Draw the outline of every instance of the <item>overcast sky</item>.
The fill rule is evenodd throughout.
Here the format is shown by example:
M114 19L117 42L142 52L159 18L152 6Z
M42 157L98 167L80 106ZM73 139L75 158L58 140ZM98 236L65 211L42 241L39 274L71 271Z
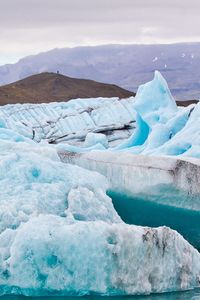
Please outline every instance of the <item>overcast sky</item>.
M0 0L0 64L8 63L17 61L20 57L59 47L71 47L81 45L91 45L117 43L166 43L200 41L200 0Z

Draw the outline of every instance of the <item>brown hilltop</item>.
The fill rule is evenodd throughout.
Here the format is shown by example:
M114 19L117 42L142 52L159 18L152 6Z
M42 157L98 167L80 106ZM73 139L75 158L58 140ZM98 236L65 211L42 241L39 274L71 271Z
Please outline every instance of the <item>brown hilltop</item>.
M116 85L106 84L98 82L92 80L80 79L68 77L60 74L50 73L46 72L31 76L17 82L2 86L0 86L0 105L20 103L44 103L60 101L67 101L71 99L79 98L114 97L125 98L136 95L134 93L121 88Z
M177 100L176 102L178 106L184 106L184 107L188 106L192 104L196 104L200 101L196 100Z

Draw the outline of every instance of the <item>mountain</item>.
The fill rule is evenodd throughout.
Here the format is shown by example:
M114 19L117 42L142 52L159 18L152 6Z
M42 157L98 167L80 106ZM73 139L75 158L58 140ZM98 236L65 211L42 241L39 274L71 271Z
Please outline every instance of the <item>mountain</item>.
M112 84L116 84L128 90L136 91L139 85L150 80L153 76L154 70L159 70L165 77L173 94L176 98L181 100L188 99L200 99L200 43L179 43L181 44L161 45L110 45L90 47L82 47L57 49L24 58L15 64L5 65L0 67L0 84L7 84L21 79L31 75L43 72L55 72L58 70L64 75L79 78L84 78Z
M82 79L78 79L65 76L60 74L54 73L49 73L45 73L37 74L16 82L0 87L0 105L20 103L45 103L58 101L64 101L77 98L85 98L108 97L114 97L125 98L136 95L134 93L121 88L115 85L100 83L95 81Z

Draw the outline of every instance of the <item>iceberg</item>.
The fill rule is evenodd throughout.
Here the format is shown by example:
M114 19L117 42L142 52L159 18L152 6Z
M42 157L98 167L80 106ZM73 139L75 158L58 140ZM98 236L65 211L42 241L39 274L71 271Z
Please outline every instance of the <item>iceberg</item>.
M134 112L135 127L132 133L129 137L123 139L121 143L118 141L117 145L109 143L108 151L121 151L130 152L134 154L138 154L158 156L166 155L175 156L200 158L200 145L199 132L197 129L197 122L200 118L200 103L182 108L177 107L176 103L170 92L167 83L160 73L157 70L153 80L139 87L135 98L131 105ZM58 148L61 149L78 153L89 152L89 151L102 148L102 146L97 146L92 149L90 147L83 149L85 145L78 145L72 150L70 145L61 143ZM90 143L91 144L95 144L95 136Z
M158 121L164 123L169 115L177 112L177 108L176 103L168 87L167 83L163 77L160 72L156 71L155 72L153 80L143 85L139 86L135 99L134 107L137 112L142 116L144 120L149 124L157 123ZM162 119L159 118L160 115L163 115L163 112L167 117L162 116Z
M0 109L0 288L0 294L21 294L29 296L54 295L127 295L157 293L190 289L200 286L200 254L192 245L200 249L199 217L200 140L196 125L200 115L200 105L178 108L161 73L156 72L153 80L139 88L135 99L77 99L66 103L8 105ZM172 226L179 215L181 226L177 227L182 236L176 231L164 226L156 228L138 226L135 216L141 203L145 203L139 217L148 214L152 218L149 203L168 209L174 207ZM190 238L185 234L183 223L189 220L191 227ZM187 212L191 213L190 219L184 217Z
M156 229L138 227L122 223L112 224L102 221L80 221L76 222L53 215L40 215L19 227L13 241L12 233L4 233L3 240L5 248L10 242L10 256L0 276L0 281L3 286L1 292L20 293L27 295L83 295L91 294L114 295L148 294L154 292L159 292L188 289L199 285L200 267L200 254L193 248L176 232L164 227Z
M53 295L87 295L91 294L110 295L122 295L143 294L179 290L184 290L200 286L200 254L178 233L166 227L153 228L130 225L124 223L114 208L111 198L105 193L109 188L109 183L104 175L69 164L65 164L61 162L54 147L44 144L31 144L24 142L15 142L7 140L1 140L0 147L0 254L0 294L21 294L30 296Z
M183 156L200 158L200 141L198 137L199 133L197 129L197 121L200 117L200 102L196 105L191 105L185 108L178 108L175 101L172 96L168 87L167 83L160 73L157 70L153 80L139 87L133 106L136 112L137 117L136 120L136 129L128 140L117 146L112 150L122 150L137 154L151 155L158 156L162 155Z
M116 98L76 99L70 101L66 103L34 104L28 104L6 105L0 108L0 127L5 130L10 130L21 137L37 142L45 141L49 143L58 144L59 149L63 148L67 151L84 153L94 150L124 151L136 154L152 155L156 156L168 155L173 156L200 157L200 145L197 127L197 121L200 117L200 103L186 107L177 107L175 100L171 94L166 81L158 71L156 71L153 80L144 84L139 87L135 98L124 99L120 100Z

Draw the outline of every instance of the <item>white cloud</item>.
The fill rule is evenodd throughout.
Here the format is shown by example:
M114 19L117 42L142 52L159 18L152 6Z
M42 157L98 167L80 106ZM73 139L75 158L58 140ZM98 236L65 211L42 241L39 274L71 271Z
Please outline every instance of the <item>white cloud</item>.
M47 50L56 47L64 47L80 45L90 45L113 43L164 43L188 41L200 41L200 20L199 16L200 6L200 0L170 0L166 1L156 0L0 0L0 63L10 61L16 60L18 57Z

